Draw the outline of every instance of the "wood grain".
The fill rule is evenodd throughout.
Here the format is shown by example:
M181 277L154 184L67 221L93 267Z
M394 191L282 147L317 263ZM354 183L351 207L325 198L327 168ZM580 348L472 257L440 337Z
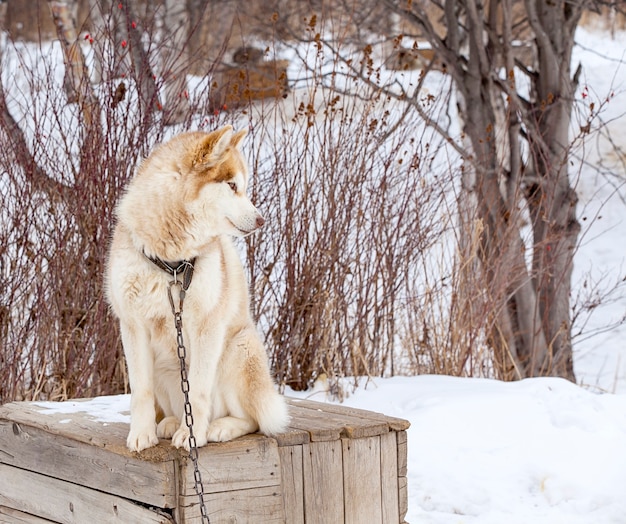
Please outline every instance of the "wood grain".
M381 458L380 437L375 437L355 439L342 439L343 462L344 500L345 515L344 522L348 524L357 524L365 522L382 522L382 490L380 472Z
M20 423L0 419L0 462L40 473L102 491L125 497L162 508L174 508L177 502L175 485L173 481L175 476L175 462L171 459L165 462L150 462L125 452L121 454L102 447L90 445L78 440L28 425L23 416ZM77 435L82 434L79 427L75 429Z
M344 522L344 507L342 449L341 440L314 442L303 446L304 515L306 524L324 524Z
M153 523L174 524L173 519L168 515L150 510L141 505L131 502L124 498L108 494L68 482L4 464L0 464L0 504L22 510L28 513L63 524L71 524L87 522L107 523L111 522L131 524L149 524Z
M303 524L352 523L385 524L403 521L407 511L407 434L408 422L378 413L305 400L287 399L291 416L290 427L281 435L271 438L258 434L247 435L230 442L209 444L199 450L199 465L203 480L206 504L213 524L238 522ZM34 403L18 402L0 406L0 521L19 524L43 524L50 522L200 523L200 511L193 480L193 467L186 451L172 448L168 440L137 454L126 449L127 423L98 421L80 401L74 401L76 411L61 413Z
M284 502L286 522L290 524L304 524L304 497L303 474L303 447L299 445L295 446L279 447L279 452L281 464L281 471L282 493Z
M386 435L381 435L380 474L381 480L382 522L399 522L399 494L398 471L397 446L397 433L391 432Z

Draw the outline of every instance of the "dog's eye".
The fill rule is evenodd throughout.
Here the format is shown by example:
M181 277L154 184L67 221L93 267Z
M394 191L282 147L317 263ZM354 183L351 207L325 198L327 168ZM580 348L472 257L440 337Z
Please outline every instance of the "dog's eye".
M235 182L230 181L226 183L228 184L228 185L231 190L236 193L237 191L237 186Z

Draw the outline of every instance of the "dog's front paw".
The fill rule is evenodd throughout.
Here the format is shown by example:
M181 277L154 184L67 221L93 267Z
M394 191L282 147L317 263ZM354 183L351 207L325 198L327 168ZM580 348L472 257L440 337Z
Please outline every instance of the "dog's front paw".
M220 424L213 424L209 427L208 434L208 440L211 442L224 442L232 440L241 434L232 428L224 427Z
M182 447L188 451L190 450L189 437L189 430L185 424L181 424L179 428L172 437L172 446L178 448ZM194 426L193 430L197 448L204 446L208 443L206 436L207 430Z
M190 450L189 439L189 430L185 425L181 425L175 433L173 434L171 443L173 447L179 448L183 447L188 451Z
M225 417L214 420L209 426L207 433L208 442L223 442L232 440L240 436L256 431L257 427L253 421L241 419L233 417Z
M159 438L163 438L167 439L173 436L180 425L180 419L174 416L166 417L159 422L157 426L157 435Z
M158 440L155 429L150 430L152 431L135 431L131 430L127 438L127 446L130 451L134 451L138 452L158 444Z

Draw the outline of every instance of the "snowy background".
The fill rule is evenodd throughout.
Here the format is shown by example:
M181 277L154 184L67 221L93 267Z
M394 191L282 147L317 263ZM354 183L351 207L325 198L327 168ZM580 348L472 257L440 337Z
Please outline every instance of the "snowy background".
M372 410L409 420L408 441L408 483L409 509L406 520L412 524L593 524L626 523L626 324L626 293L620 287L587 316L582 314L585 335L575 339L575 369L579 385L552 378L530 379L508 384L493 380L430 376L363 379L355 392L346 380L346 405ZM626 138L626 33L617 33L612 40L604 33L578 31L573 67L580 61L584 66L578 95L582 106L591 101L603 107L602 119L609 126L599 139L585 145L585 161L578 182L580 219L583 225L582 245L575 259L574 290L595 290L599 296L625 278L626 228L622 220L626 213L623 188ZM314 391L287 394L319 401L332 401L321 382ZM106 402L99 408L109 416L128 409L128 397L123 397L115 407ZM610 142L622 148L616 153ZM583 326L575 325L574 334Z
M626 313L626 296L620 291L594 312L585 329L598 332L595 336L575 341L575 371L581 388L559 379L532 379L510 384L489 380L429 376L374 380L347 399L344 403L409 419L408 522L428 524L562 524L626 523L626 324L621 323ZM616 157L606 138L588 146L586 154L588 164L603 166L609 176L600 176L592 167L583 168L578 187L584 239L575 259L574 284L579 287L597 285L603 290L626 277L626 208L623 189L626 140L626 33L617 33L612 41L604 34L579 30L573 63L583 62L580 93L589 93L601 100L611 97L603 116L613 140L621 147L621 159Z
M586 321L585 335L575 339L575 370L579 386L554 378L529 379L513 383L485 379L426 376L363 380L361 386L344 401L345 405L373 410L409 420L408 441L408 481L409 509L406 519L412 524L626 524L626 301L626 294L622 285L587 317L581 314L581 322ZM580 291L596 288L598 296L626 278L625 170L626 156L626 32L617 33L612 40L606 33L578 30L573 65L584 64L578 95L583 105L604 103L602 119L609 127L600 139L585 145L585 162L578 181L579 211L583 230L581 246L575 258L574 289ZM331 401L321 383L318 391L288 394L320 401ZM610 141L620 148L617 154Z

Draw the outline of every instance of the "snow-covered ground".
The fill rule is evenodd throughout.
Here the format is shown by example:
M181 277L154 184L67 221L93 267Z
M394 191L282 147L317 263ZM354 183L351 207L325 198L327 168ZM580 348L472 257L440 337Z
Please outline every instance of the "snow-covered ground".
M408 522L418 524L626 524L626 325L619 323L626 313L626 293L620 289L594 311L586 326L600 334L575 341L575 368L580 385L549 377L504 384L496 380L427 376L361 380L361 386L353 392L346 381L346 405L369 409L410 420L412 425L408 432ZM602 291L625 277L626 206L619 193L626 176L624 170L626 139L626 33L618 33L612 41L608 36L580 30L575 55L584 65L579 94L582 113L593 99L597 107L608 97L603 116L621 153L609 148L605 138L585 146L586 161L601 166L610 176L600 176L590 165L582 168L578 185L584 238L576 257L575 290ZM114 397L116 404L95 405L98 415L128 410L128 397ZM288 394L320 401L332 401L322 387L310 392Z

